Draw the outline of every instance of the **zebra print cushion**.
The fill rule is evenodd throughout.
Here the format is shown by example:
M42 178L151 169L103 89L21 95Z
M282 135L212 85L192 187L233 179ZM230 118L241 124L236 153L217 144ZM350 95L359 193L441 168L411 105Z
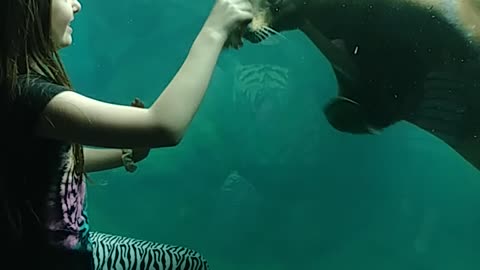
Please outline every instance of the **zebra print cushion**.
M163 270L205 270L209 269L208 263L201 254L191 249L179 246L163 244L120 236L97 232L91 232L90 235L93 245L94 261L96 270L148 270L152 269Z

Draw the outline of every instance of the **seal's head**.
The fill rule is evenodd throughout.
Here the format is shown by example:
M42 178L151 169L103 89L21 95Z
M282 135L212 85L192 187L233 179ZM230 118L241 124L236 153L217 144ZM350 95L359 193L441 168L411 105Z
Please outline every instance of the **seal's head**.
M271 5L269 0L250 0L253 8L253 18L250 24L248 24L246 28L242 27L231 33L225 44L225 47L230 48L239 48L243 45L242 38L245 38L250 41L256 43L262 41L275 32L268 26L271 24L272 18Z
M253 8L253 18L251 22L247 27L239 28L230 35L224 47L240 48L243 44L241 39L244 38L253 43L258 43L266 39L272 35L278 34L283 31L292 30L298 28L300 20L303 18L302 13L309 0L250 0Z
M258 43L266 39L270 36L275 34L279 34L279 32L291 30L298 28L303 17L304 10L307 6L310 0L251 0L254 11L254 18L242 34L244 38L253 43Z

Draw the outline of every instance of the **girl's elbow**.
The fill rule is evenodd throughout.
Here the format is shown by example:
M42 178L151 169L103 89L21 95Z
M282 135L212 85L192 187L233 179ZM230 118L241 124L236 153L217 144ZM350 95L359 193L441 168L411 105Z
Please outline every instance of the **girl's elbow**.
M180 129L173 127L163 127L157 132L154 133L157 134L154 139L155 143L154 142L154 147L170 147L177 146L182 140L184 136L184 131Z

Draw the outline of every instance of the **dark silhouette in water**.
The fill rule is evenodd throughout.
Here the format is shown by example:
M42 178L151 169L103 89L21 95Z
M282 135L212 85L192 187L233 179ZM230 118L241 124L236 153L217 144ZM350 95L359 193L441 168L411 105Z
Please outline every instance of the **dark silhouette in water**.
M237 257L248 246L255 240L259 230L258 228L261 208L262 197L251 183L237 172L233 171L225 180L218 193L214 201L215 206L211 214L209 225L210 237L209 241L221 252L223 257L232 256Z

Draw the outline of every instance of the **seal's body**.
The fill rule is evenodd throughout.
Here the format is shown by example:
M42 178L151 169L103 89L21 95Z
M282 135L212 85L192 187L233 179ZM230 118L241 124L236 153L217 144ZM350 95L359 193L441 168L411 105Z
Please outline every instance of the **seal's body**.
M271 28L279 32L298 28L307 35L333 65L339 84L339 94L325 108L325 113L330 124L338 130L356 134L377 132L399 121L408 121L433 134L448 144L476 167L480 169L480 81L480 52L480 14L477 0L272 0L267 2L266 28ZM259 42L263 39L249 32L244 37L253 42Z

